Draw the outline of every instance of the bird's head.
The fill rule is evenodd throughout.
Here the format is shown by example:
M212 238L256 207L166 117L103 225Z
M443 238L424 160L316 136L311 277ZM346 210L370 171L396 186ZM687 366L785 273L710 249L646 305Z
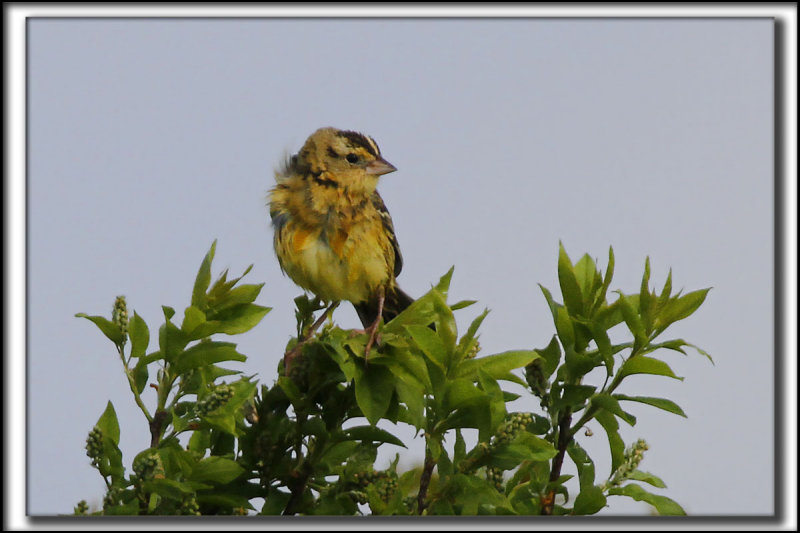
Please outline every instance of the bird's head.
M357 132L327 127L318 130L311 134L297 155L296 164L298 168L313 175L323 173L321 180L334 180L334 185L350 189L355 188L374 189L380 176L394 171L397 169L382 157L378 146L371 137Z

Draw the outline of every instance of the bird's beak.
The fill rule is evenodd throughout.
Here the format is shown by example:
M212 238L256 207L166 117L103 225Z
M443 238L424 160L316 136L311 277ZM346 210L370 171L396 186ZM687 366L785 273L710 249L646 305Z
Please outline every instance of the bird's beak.
M379 176L393 172L398 169L381 157L380 157L374 161L373 161L366 165L366 173L372 175L377 175Z

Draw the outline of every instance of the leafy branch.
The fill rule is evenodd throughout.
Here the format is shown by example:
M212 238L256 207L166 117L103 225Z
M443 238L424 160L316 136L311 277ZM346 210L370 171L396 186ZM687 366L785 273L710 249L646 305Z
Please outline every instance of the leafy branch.
M226 270L211 284L214 244L200 266L183 319L177 322L174 308L164 306L157 349L148 353L149 327L136 312L128 322L126 299L118 297L111 318L77 314L92 321L114 343L135 401L145 416L152 444L133 459L133 473L126 476L119 447L120 427L110 402L87 440L87 454L108 485L103 508L94 514L211 514L356 515L594 514L607 505L609 496L625 496L651 504L660 514L683 514L683 508L668 497L645 490L641 483L664 489L663 480L638 468L649 446L642 439L626 446L619 433L619 419L632 426L637 419L621 407L626 402L642 403L682 416L687 416L673 400L619 393L629 375L647 374L679 379L657 355L662 349L686 353L688 347L709 358L708 353L681 339L660 339L670 325L693 314L704 301L709 289L673 295L671 270L660 292L651 291L649 258L637 293L610 291L615 259L610 248L605 274L587 254L574 264L561 245L557 265L561 302L546 287L540 287L552 315L555 332L546 347L481 355L478 332L489 310L481 311L460 334L454 315L475 301L447 302L452 269L404 312L380 327L380 342L365 361L366 335L337 327L330 319L313 337L303 335L324 305L304 296L296 298L297 337L290 340L291 365L282 364L272 385L257 385L252 376L225 381L241 372L221 368L218 363L246 360L233 343L215 340L215 334L236 335L255 327L270 309L254 304L263 285L239 285L243 275L228 281ZM403 472L397 470L399 456L385 469L375 469L379 447L405 448L405 443L385 429L387 424L411 426L426 442L423 464ZM593 461L579 444L579 431L595 420L607 435L612 468L598 481ZM539 402L539 412L509 412L508 404L521 396L503 387L508 382L527 390ZM562 470L567 459L577 466L578 491ZM608 331L623 326L631 338L613 345ZM154 411L146 408L146 386L156 390ZM600 367L602 383L590 382L586 375ZM89 512L84 503L75 507L78 515ZM257 512L252 503L260 499L264 502Z

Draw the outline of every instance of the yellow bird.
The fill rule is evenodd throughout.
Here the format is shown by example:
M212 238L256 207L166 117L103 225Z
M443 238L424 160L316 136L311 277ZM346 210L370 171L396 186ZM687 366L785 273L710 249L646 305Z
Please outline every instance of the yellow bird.
M282 270L299 286L309 291L330 305L310 329L307 338L317 328L342 300L352 302L369 337L365 351L367 358L374 341L381 317L386 323L412 303L413 299L397 286L396 279L402 268L402 258L389 212L376 189L380 177L397 169L382 157L378 146L371 137L357 132L327 127L314 131L296 155L292 156L276 173L277 185L270 191L269 204L274 233L274 248Z

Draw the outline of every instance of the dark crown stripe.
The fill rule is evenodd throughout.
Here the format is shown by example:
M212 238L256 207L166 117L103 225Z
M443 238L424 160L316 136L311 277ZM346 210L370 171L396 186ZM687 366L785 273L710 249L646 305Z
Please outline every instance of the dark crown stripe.
M379 157L380 153L378 146L371 138L360 133L352 131L339 131L337 135L348 139L351 143L362 147L375 157Z

